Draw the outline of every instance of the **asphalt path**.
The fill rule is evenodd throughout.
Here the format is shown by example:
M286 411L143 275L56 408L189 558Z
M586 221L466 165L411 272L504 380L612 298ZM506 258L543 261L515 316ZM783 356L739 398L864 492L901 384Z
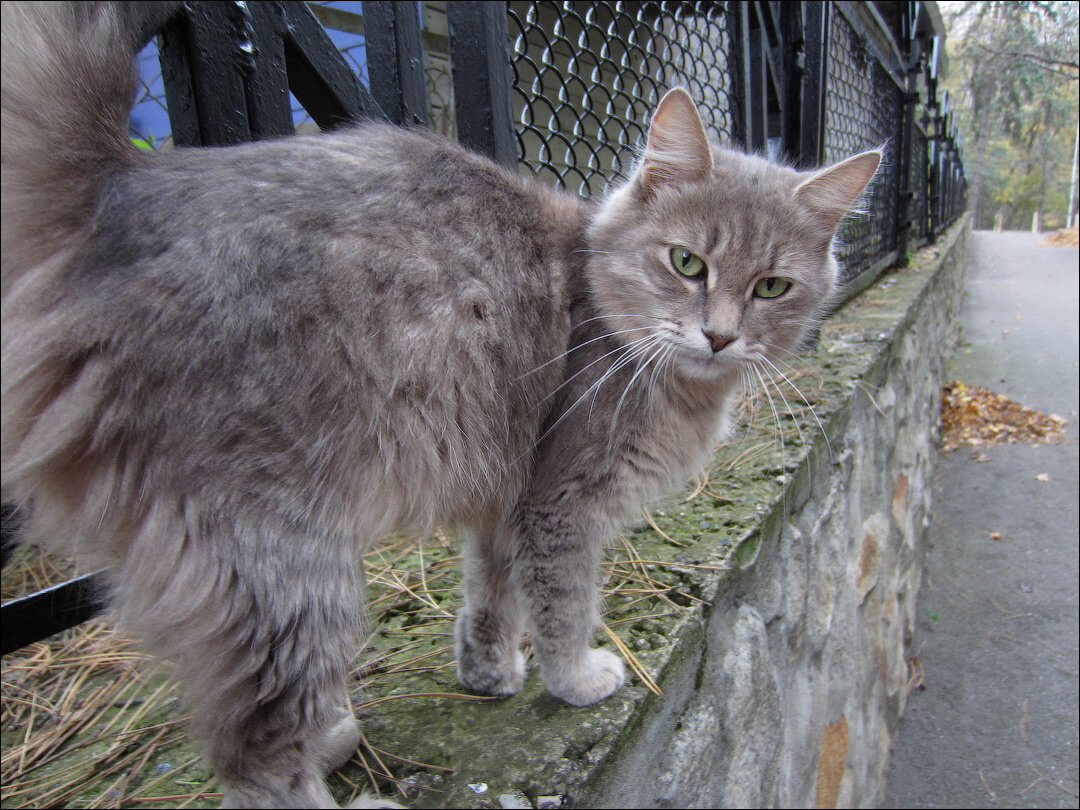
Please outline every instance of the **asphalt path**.
M1006 444L941 453L937 469L926 566L919 597L915 647L923 685L912 690L893 745L883 806L901 808L1032 807L1078 808L1078 637L1078 399L1080 363L1078 348L1078 248L1040 246L1038 234L973 232L967 291L961 312L962 336L949 365L949 377L1005 394L1024 405L1067 418L1066 439L1055 444Z

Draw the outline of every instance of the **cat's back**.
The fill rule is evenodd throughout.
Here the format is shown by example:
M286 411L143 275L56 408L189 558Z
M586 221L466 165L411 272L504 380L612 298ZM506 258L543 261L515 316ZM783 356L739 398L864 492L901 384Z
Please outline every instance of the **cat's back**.
M300 356L304 342L292 343L303 331L335 336L343 352L362 360L366 372L391 386L412 368L415 384L479 372L492 375L492 384L523 375L565 348L567 321L566 279L585 219L579 202L519 176L427 132L372 124L325 136L292 138L225 149L177 150L162 161L117 177L102 207L92 243L78 270L94 290L80 291L106 308L96 322L133 334L154 336L170 317L181 319L169 332L190 329L210 344L223 338L248 341L252 330L275 342L276 360Z
M223 148L179 149L158 153L141 165L119 172L107 182L93 226L95 247L110 246L90 256L85 264L91 275L137 266L143 275L173 268L161 256L177 246L211 248L214 255L226 259L229 248L242 249L259 240L297 245L326 254L354 251L353 266L382 273L388 264L378 260L380 250L396 250L400 261L426 261L424 271L446 277L460 269L492 278L503 273L517 283L541 277L560 284L560 274L544 265L579 238L585 220L581 203L425 131L369 123L326 135L287 138ZM218 275L227 265L190 261L185 268L197 274ZM242 257L254 270L269 264Z
M504 500L535 437L547 395L558 383L561 364L544 365L565 351L568 327L565 276L584 223L580 205L427 133L369 124L333 134L214 149L178 149L108 178L86 245L64 274L54 325L63 323L62 357L38 358L37 368L95 368L84 409L96 411L90 432L97 447L123 447L171 488L231 487L253 498L267 492L294 500L310 489L380 503L389 524L469 519L464 503Z

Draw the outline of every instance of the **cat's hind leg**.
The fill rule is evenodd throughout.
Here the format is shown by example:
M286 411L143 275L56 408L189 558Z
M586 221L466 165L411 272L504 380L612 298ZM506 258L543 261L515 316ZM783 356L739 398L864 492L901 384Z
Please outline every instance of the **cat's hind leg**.
M351 756L359 731L345 705L345 677L360 631L362 578L357 544L314 528L301 531L284 526L272 516L246 519L200 514L189 504L156 503L134 538L115 586L123 623L146 640L153 651L174 663L192 713L192 731L201 740L206 758L225 787L223 807L337 807L323 780L324 772Z
M519 692L525 680L525 663L520 648L523 625L521 597L513 576L512 538L507 528L501 522L479 530L467 546L464 569L465 603L457 617L455 625L457 669L459 681L467 688L480 694L506 696Z
M322 735L313 742L313 746L326 772L332 772L351 760L357 751L361 740L361 731L349 704L347 696L337 705L337 721L331 720Z

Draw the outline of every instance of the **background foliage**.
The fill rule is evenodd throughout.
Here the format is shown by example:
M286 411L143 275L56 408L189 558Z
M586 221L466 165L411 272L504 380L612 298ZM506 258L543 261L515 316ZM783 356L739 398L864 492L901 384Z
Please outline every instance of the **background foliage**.
M1066 226L1070 193L1075 195L1074 171L1078 125L1078 28L1080 4L1073 2L993 2L986 0L940 3L948 28L949 69L944 85L950 90L950 103L965 139L964 152L969 181L969 200L977 228L1050 230Z

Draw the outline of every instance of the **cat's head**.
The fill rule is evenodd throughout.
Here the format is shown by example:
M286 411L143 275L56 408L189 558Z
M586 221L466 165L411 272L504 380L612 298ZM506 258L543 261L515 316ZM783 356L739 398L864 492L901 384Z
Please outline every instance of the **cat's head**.
M610 332L648 357L670 362L679 373L698 379L718 378L766 358L774 362L788 357L827 308L836 284L837 267L831 247L840 219L849 212L877 170L882 153L872 150L820 171L803 173L711 144L692 100L684 90L674 89L663 98L653 115L643 160L629 181L604 200L589 229L589 278L594 300Z

